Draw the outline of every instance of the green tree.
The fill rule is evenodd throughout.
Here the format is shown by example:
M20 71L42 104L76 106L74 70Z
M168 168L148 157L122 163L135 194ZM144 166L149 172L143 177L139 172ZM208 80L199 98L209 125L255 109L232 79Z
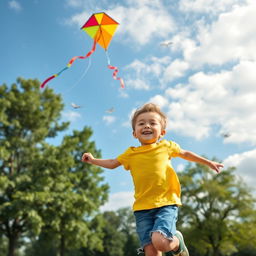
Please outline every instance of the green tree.
M254 204L255 200L246 185L234 175L234 169L230 168L217 175L207 167L199 164L194 166L190 165L179 175L182 186L182 196L183 206L180 212L180 227L184 232L191 255L204 256L218 256L231 255L231 253L237 251L241 240L240 232L245 228L245 224L250 222L255 213ZM243 233L243 239L245 239L247 246L255 246L256 242L255 237L255 226L254 231L247 233Z
M30 190L33 178L31 174L33 170L33 165L40 154L41 142L46 138L52 137L56 135L58 131L64 130L68 124L66 123L57 124L60 117L60 112L63 107L60 96L54 95L53 91L48 89L41 94L39 90L39 82L28 80L18 79L18 84L13 84L10 89L5 85L0 86L0 231L7 237L9 242L8 255L10 256L14 255L19 238L29 226L37 233L42 225L41 218L30 205L23 205L19 199L19 191L25 192Z
M39 89L40 81L17 79L18 85L14 84L9 88L5 85L0 86L0 233L8 238L8 256L14 256L20 240L25 236L33 238L43 230L46 235L55 241L60 255L64 255L65 249L82 245L100 246L100 239L94 231L98 226L91 226L91 221L97 213L99 206L106 201L108 187L100 176L102 169L81 163L80 158L83 151L90 150L100 157L100 153L95 147L95 143L88 141L93 132L87 126L80 132L75 130L72 135L64 137L60 146L54 146L46 143L46 139L55 137L59 132L64 130L68 127L68 123L60 122L63 105L61 97L48 88L43 91Z
M136 254L136 250L140 247L140 244L136 230L136 226L135 219L133 212L129 207L125 207L127 208L122 208L118 210L117 211L117 215L119 216L120 220L120 231L124 234L125 238L125 240L123 248L123 255L130 256L132 256Z
M231 229L231 230L234 235L234 244L236 248L236 252L231 256L255 256L256 254L256 209L254 212L250 210L247 213L246 211L242 214L244 215L240 220L239 222L234 223Z
M0 236L0 256L6 256L7 254L7 238L3 236Z
M115 211L107 211L103 213L103 225L102 233L103 247L103 251L93 250L86 248L81 249L82 254L76 254L80 256L121 256L125 255L130 256L136 255L136 250L139 246L138 238L136 232L134 215L130 208L122 208ZM68 256L74 256L72 254Z
M92 220L98 212L100 207L107 199L108 186L103 183L103 178L99 175L102 173L102 169L98 167L86 164L81 162L81 152L88 151L92 152L99 158L101 153L95 149L95 143L88 141L92 134L92 131L86 127L81 131L74 131L72 135L65 136L60 146L49 151L48 160L52 157L56 160L56 166L48 170L47 177L52 176L51 183L47 182L46 188L50 191L48 203L44 204L45 208L41 213L45 222L44 231L46 233L52 234L52 239L56 239L56 244L59 248L60 255L63 256L65 252L72 248L78 248L82 246L101 249L100 230L98 230L100 221L96 222ZM42 182L38 181L40 185L44 182L44 177L41 175ZM68 165L68 159L72 164Z
M103 251L102 241L101 240L103 236L102 229L103 220L101 214L96 215L88 224L89 228L91 232L80 239L86 238L84 239L88 242L85 247L80 247L76 250L74 245L65 250L65 255L70 256L81 256L85 255L90 256L88 255L95 256L99 251ZM56 234L43 229L38 238L34 240L26 250L25 253L26 256L35 256L33 255L42 256L53 256L60 255L59 250L59 240ZM87 252L84 255L83 252Z
M123 233L121 232L120 228L121 222L120 218L115 212L111 211L103 212L103 216L105 223L103 230L104 237L103 240L103 245L104 249L103 252L97 254L103 256L122 256L124 247L125 237Z

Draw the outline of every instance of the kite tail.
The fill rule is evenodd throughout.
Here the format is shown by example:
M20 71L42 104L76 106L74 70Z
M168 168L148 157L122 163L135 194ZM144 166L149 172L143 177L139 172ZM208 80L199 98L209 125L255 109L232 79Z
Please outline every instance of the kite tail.
M113 75L112 73L113 79L121 81L120 82L121 89L122 88L126 87L125 86L123 79L121 77L117 77L117 74L119 71L117 67L111 65L110 63L110 59L108 55L107 50L106 53L108 64L108 68L112 70L114 70Z
M112 75L115 80L119 80L120 82L121 88L124 88L125 87L123 79L121 77L117 77L117 74L119 71L117 67L110 65L108 65L108 68L112 70L114 70L113 75Z
M56 74L53 75L45 80L40 86L40 88L44 88L44 87L46 84L47 83L54 78L60 75L60 74L71 66L75 60L79 58L79 59L83 59L87 58L95 51L96 47L96 43L97 43L95 39L91 50L84 56L74 56L69 62L65 68L64 68Z

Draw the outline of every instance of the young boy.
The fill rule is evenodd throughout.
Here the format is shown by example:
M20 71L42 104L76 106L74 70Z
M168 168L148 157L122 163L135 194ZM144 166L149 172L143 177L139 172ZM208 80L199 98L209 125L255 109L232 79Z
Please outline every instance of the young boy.
M190 256L184 242L182 234L176 230L176 222L178 214L178 208L181 204L180 195L181 193L179 180L170 162L171 157L180 157L187 160L207 165L218 173L223 165L219 163L208 160L194 153L180 148L180 146L172 141L163 140L159 141L166 133L166 115L154 104L148 103L134 113L132 120L133 136L140 141L141 146L129 148L115 159L97 159L93 157L91 153L84 153L82 157L82 161L106 168L112 169L122 165L126 170L130 170L133 179L135 191L135 201L133 207L136 223L136 227L142 247L140 249L144 251L146 256L161 256L163 252L167 252L171 251L173 255L184 256Z

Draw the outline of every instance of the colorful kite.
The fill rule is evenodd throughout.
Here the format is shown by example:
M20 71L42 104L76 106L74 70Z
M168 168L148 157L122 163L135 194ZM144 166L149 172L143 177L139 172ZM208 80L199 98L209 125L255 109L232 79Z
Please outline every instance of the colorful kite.
M96 48L96 44L98 44L105 50L107 58L108 64L108 68L112 70L114 70L113 73L113 78L120 81L120 84L123 89L124 87L124 83L122 78L118 77L117 78L118 68L110 64L110 60L107 54L107 50L113 36L119 24L109 16L106 13L102 12L103 13L98 13L92 14L90 18L88 20L81 28L83 30L94 40L92 48L85 56L75 56L68 62L67 66L57 73L48 78L42 83L40 87L43 89L47 82L58 76L64 71L70 67L76 59L83 59L87 58L94 52Z

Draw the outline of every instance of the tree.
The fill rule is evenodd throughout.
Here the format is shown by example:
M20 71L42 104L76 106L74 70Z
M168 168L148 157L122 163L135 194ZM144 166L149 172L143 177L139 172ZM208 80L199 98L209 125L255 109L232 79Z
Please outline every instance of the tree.
M99 219L94 217L98 214L99 208L107 199L108 186L103 183L103 178L99 175L103 172L101 168L87 164L81 163L81 152L89 151L100 158L100 152L95 149L95 143L88 141L92 134L92 131L86 127L81 131L74 131L72 135L65 136L61 144L58 148L54 148L56 152L50 150L47 158L50 159L52 156L55 160L57 165L52 168L48 169L47 177L52 176L51 183L45 184L50 193L49 198L45 204L41 215L45 222L43 229L44 233L51 235L51 239L56 240L56 244L59 248L60 255L63 256L68 249L74 248L78 248L82 246L100 249L101 245L99 225L101 221L95 222ZM39 185L44 182L44 178L41 174Z
M229 255L237 250L239 246L239 241L240 231L245 227L245 223L251 221L252 216L255 216L254 204L255 200L246 185L234 175L234 168L230 168L217 175L207 167L199 164L194 166L188 165L184 172L179 175L182 186L182 195L183 207L181 208L180 215L181 222L180 227L185 233L188 246L192 255L215 256ZM252 245L255 247L256 242L255 237L255 227L254 232L250 232L246 240L247 246Z
M100 151L96 150L94 143L89 141L92 132L90 128L86 127L80 132L75 130L72 135L65 137L59 146L50 145L45 139L57 137L58 132L63 131L68 127L68 123L60 122L61 112L63 105L61 97L48 88L41 92L39 88L40 83L36 80L17 79L18 85L14 84L9 88L5 85L0 86L0 233L8 238L8 256L14 256L20 240L25 236L33 238L42 231L57 242L60 254L64 255L65 249L73 246L86 245L90 241L93 245L98 246L99 239L93 231L99 226L91 227L91 221L97 212L100 205L104 203L107 197L108 187L100 176L102 169L80 163L81 152L90 150L100 157Z
M25 192L30 190L32 178L31 174L33 170L33 164L40 154L40 144L46 138L55 136L58 131L62 131L67 127L67 123L58 124L57 120L60 118L60 112L63 107L60 96L53 94L52 90L47 89L41 94L39 90L39 82L28 80L18 79L19 86L13 84L10 89L5 85L0 86L0 169L0 230L9 240L8 256L13 256L20 236L27 229L26 227L31 226L37 232L42 224L40 217L30 205L22 205L17 194L20 191Z
M246 217L242 217L239 222L234 223L231 229L231 230L234 235L235 239L234 243L236 248L236 252L231 256L255 256L256 254L256 211L252 212L251 210L247 211L246 211L242 214Z
M103 220L101 214L96 215L88 224L90 225L89 228L91 232L80 238L81 239L87 241L86 247L78 248L76 246L72 246L68 248L65 248L65 255L70 256L81 256L85 255L89 256L90 255L92 256L97 255L98 252L103 251L102 240L101 240L103 235L102 230L102 226ZM25 254L27 256L35 256L33 255L42 256L53 256L60 255L59 248L59 241L58 234L51 232L43 229L38 238L39 239L34 239L28 248L26 249ZM74 237L74 243L78 243L75 241L76 237ZM84 255L83 252L87 252Z
M138 236L136 232L136 227L135 218L132 210L128 207L124 208L122 208L116 211L121 221L120 224L120 230L125 236L125 240L123 254L127 256L131 256L135 255L136 251L140 246L140 244Z
M103 240L103 245L104 249L103 252L97 254L100 256L122 256L123 254L123 248L125 240L125 236L124 235L120 230L121 221L119 217L115 212L111 211L107 211L103 213L103 216L105 223L103 230L104 237Z
M0 256L6 256L7 252L7 241L6 237L0 236Z
M132 256L136 254L136 249L139 248L139 241L136 232L135 223L135 219L132 210L129 208L122 208L115 211L107 211L103 213L103 225L102 231L103 249L101 252L97 250L91 250L87 248L84 248L79 251L83 253L81 254L78 253L73 255L90 256L124 256L122 255ZM74 254L68 255L70 256Z

